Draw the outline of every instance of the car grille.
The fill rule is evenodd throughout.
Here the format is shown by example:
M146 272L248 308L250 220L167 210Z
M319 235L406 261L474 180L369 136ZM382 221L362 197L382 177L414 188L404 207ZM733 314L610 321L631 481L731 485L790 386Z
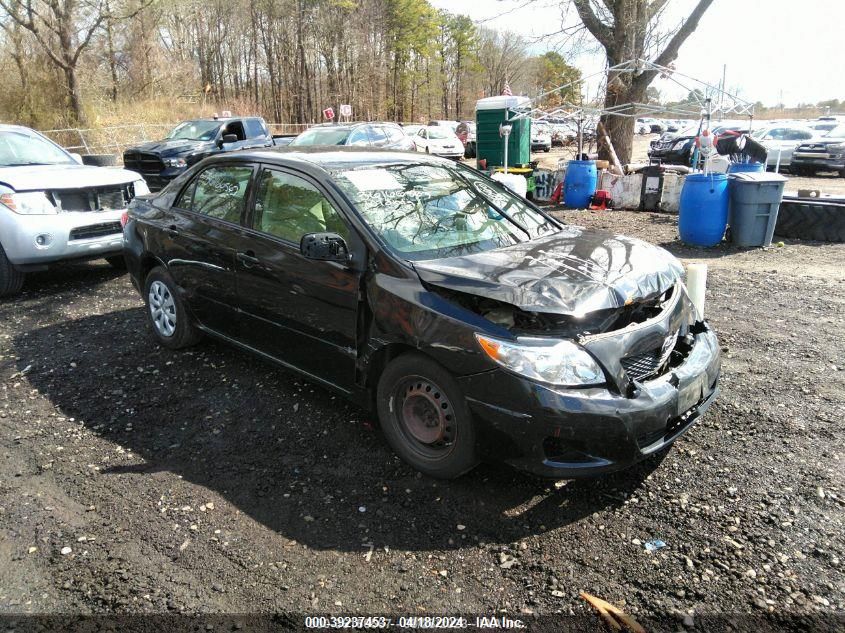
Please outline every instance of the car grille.
M637 355L626 357L621 360L621 364L631 380L640 381L657 376L665 366L677 342L678 335L677 333L667 339L662 349L658 348Z
M126 151L123 156L124 166L126 169L140 173L152 191L158 191L168 184L169 180L161 177L161 173L164 169L164 164L160 157L154 154L134 151Z
M71 230L69 238L71 241L97 238L115 234L119 234L123 231L120 222L109 222L91 225L83 227L78 227Z
M130 184L114 186L50 191L54 202L63 211L84 211L121 210L126 208L134 196L134 186Z

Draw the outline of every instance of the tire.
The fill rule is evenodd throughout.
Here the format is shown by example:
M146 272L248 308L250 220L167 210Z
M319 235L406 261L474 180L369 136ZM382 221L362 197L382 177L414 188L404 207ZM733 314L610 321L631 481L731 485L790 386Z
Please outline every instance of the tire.
M18 293L22 288L25 278L25 274L16 269L7 258L2 245L0 245L0 297L10 296Z
M122 254L117 256L112 256L104 258L108 263L111 267L117 270L126 270L127 267L125 259Z
M377 400L380 423L386 439L397 454L413 468L429 476L442 479L454 479L477 466L476 436L472 416L459 385L448 371L428 357L413 352L397 357L385 368L378 383Z
M783 237L826 242L845 242L845 205L818 201L788 199L781 202L774 234Z
M90 154L86 155L82 155L82 161L84 165L105 167L116 166L117 164L117 159L116 155L110 154Z
M177 286L167 271L161 267L155 267L147 276L144 286L144 298L147 320L153 335L161 345L170 349L179 349L196 344L200 340L201 335L194 325L184 302L177 292Z

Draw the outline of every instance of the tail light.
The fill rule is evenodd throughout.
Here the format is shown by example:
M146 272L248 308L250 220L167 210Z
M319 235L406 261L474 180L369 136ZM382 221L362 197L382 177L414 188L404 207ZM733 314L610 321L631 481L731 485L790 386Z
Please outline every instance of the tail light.
M128 211L125 211L121 214L120 219L120 223L122 228L126 228L125 227L128 222L129 218Z

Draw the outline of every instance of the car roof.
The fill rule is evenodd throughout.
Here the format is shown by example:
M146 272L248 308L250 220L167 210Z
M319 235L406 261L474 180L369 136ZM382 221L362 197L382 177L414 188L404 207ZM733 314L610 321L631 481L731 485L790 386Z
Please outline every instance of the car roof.
M36 132L33 129L25 126L13 124L0 124L0 131L21 131L21 130L29 132Z
M287 147L246 150L221 154L209 159L215 162L235 159L293 166L317 168L327 171L331 171L389 164L437 164L454 165L454 161L415 152L387 150L376 150L366 147L349 147L301 146Z

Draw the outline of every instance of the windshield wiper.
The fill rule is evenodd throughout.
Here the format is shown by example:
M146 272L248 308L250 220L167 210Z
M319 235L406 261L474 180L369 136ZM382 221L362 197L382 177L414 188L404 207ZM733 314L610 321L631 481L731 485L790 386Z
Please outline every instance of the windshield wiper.
M466 178L461 174L458 171L452 172L465 183L472 191L486 202L497 212L504 217L514 225L525 233L530 241L532 238L530 231L523 225L488 198Z

